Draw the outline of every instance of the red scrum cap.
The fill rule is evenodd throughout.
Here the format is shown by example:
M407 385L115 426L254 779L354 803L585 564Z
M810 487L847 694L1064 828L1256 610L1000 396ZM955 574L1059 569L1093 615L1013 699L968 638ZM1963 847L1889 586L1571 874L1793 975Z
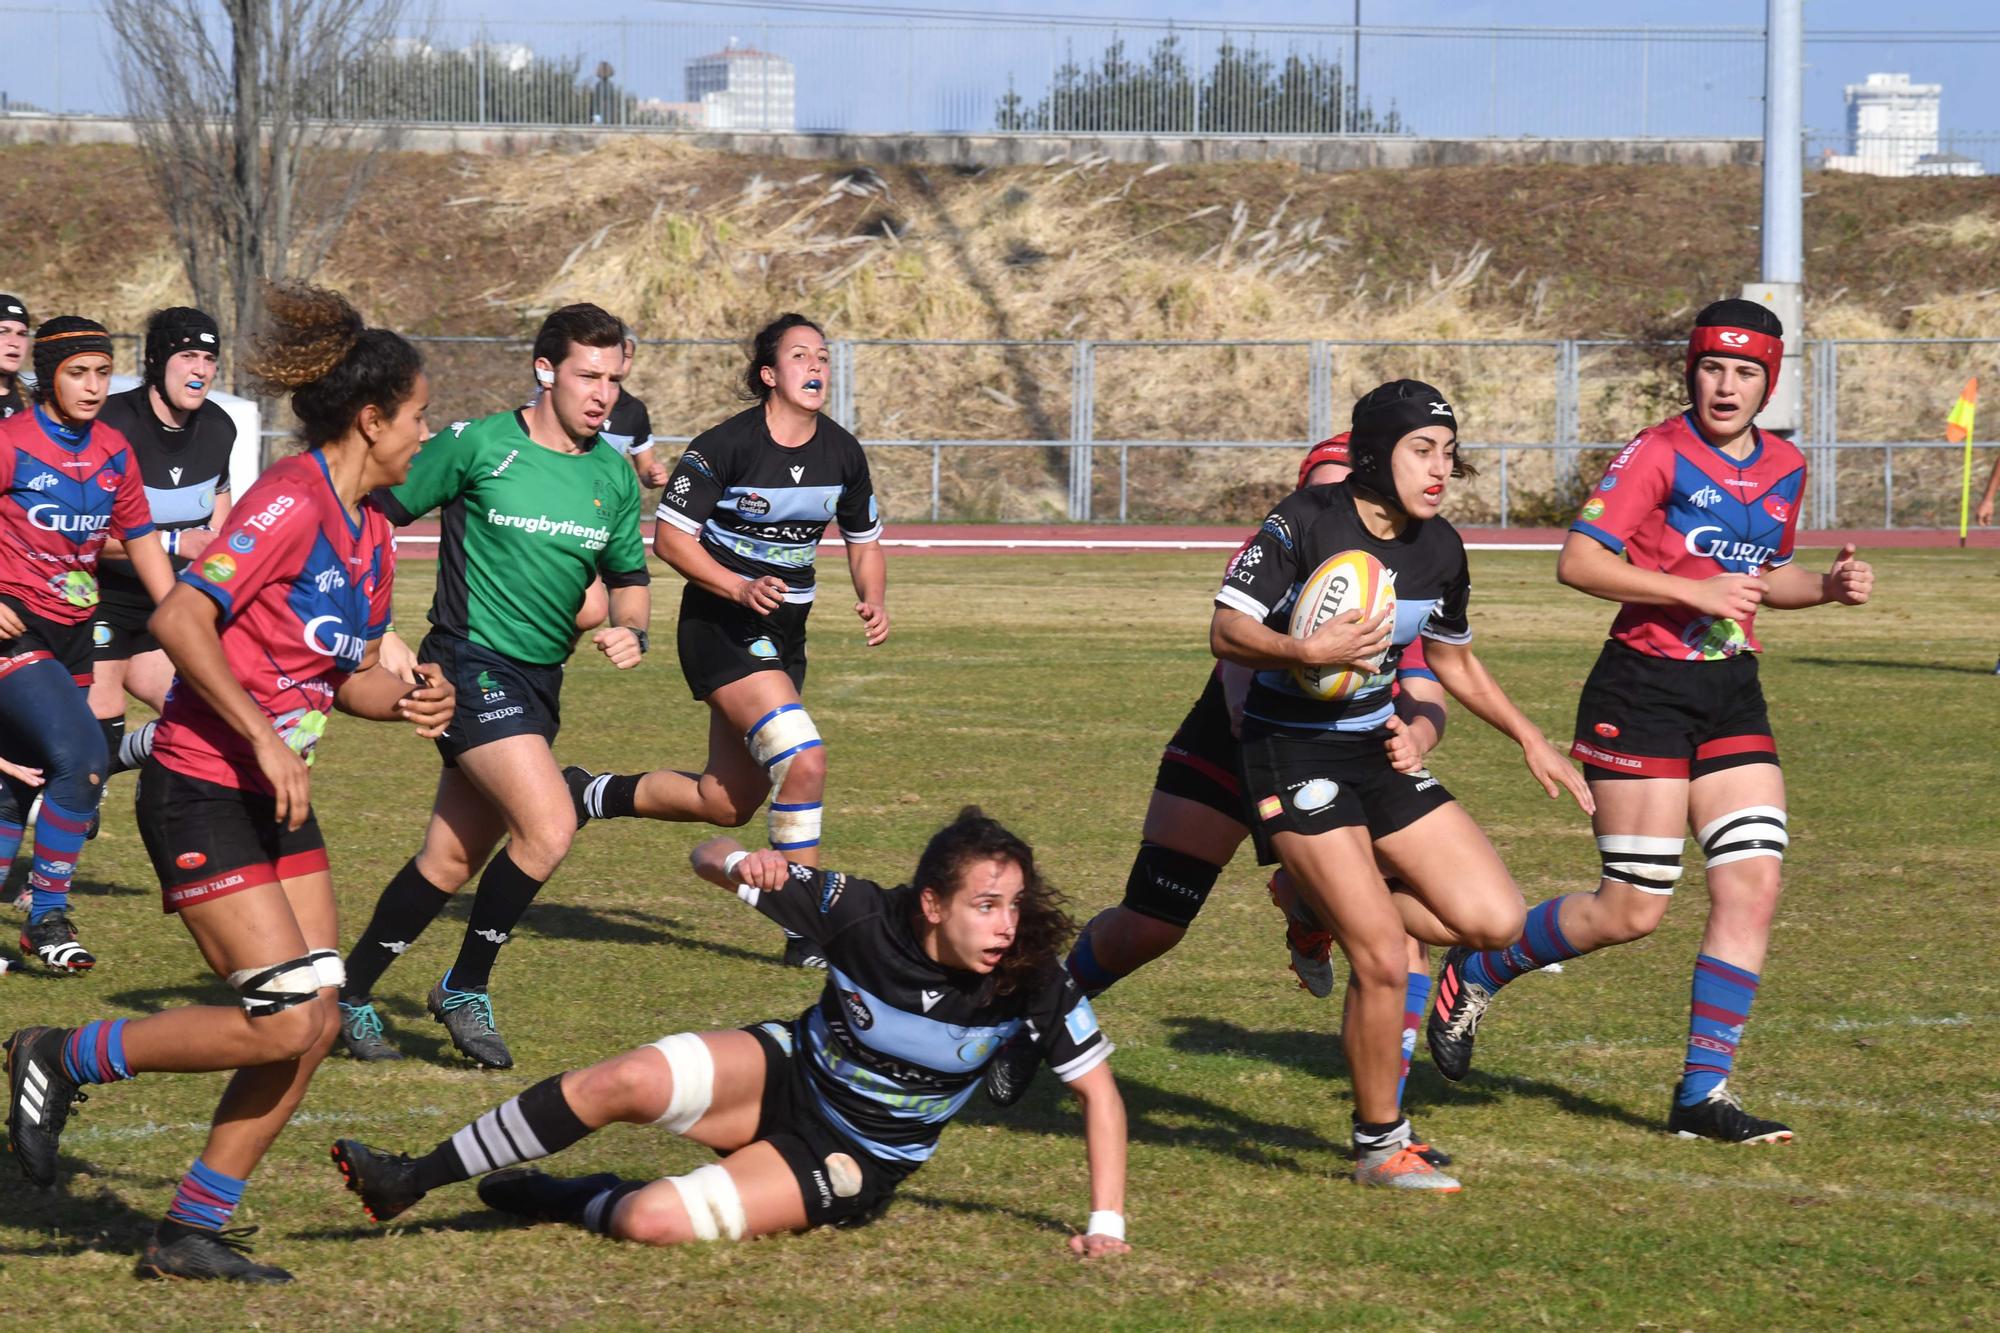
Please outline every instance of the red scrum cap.
M1693 396L1693 377L1696 364L1702 357L1721 356L1747 360L1761 365L1766 371L1766 386L1760 409L1769 402L1778 380L1784 351L1782 323L1774 313L1759 303L1742 299L1728 299L1712 303L1699 313L1689 339L1685 370L1689 396Z
M1323 464L1333 463L1352 466L1349 448L1350 432L1343 432L1312 446L1301 462L1298 477L1298 486L1302 488L1313 469Z

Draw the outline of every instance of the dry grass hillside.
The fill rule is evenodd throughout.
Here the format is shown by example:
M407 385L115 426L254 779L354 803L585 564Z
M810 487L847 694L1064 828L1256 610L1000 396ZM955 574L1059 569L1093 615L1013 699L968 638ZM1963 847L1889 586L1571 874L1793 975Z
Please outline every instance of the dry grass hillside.
M738 340L773 312L803 308L847 339L1671 339L1702 302L1735 289L1757 266L1758 177L1736 169L1511 167L1313 175L1282 165L1132 168L1089 160L1007 170L893 169L721 156L662 139L628 139L583 152L504 157L398 155L373 183L321 278L349 290L371 317L411 333L519 335L555 304L590 298L626 316L648 337ZM1814 176L1807 211L1812 332L1818 337L1971 336L2000 333L2000 180L1888 180ZM129 329L152 307L186 297L163 221L132 149L19 145L0 151L17 187L9 259L0 287L25 294L39 313L74 307ZM871 438L1040 438L1067 436L1072 390L1067 350L995 347L972 350L863 348L855 362L859 429ZM1289 348L1179 350L1100 348L1095 430L1099 439L1296 439L1308 429L1306 354ZM1468 438L1505 444L1553 437L1552 349L1340 349L1332 369L1335 403L1390 373L1433 377L1462 404ZM1852 351L1842 361L1841 427L1845 438L1926 439L1971 359L1962 352ZM1239 454L1134 451L1134 513L1170 518L1254 509L1270 495L1269 468ZM1038 517L1061 507L1062 465L1043 450L991 450L946 471L946 509L961 516ZM728 412L739 353L728 347L647 354L635 379L661 430L686 434ZM1677 389L1669 358L1606 352L1586 357L1582 437L1615 440L1668 408ZM441 404L453 414L488 411L514 397L526 375L517 350L433 348ZM928 452L887 449L878 465L887 495L929 494ZM1535 492L1536 472L1524 460L1516 496ZM1490 476L1467 502L1491 504Z

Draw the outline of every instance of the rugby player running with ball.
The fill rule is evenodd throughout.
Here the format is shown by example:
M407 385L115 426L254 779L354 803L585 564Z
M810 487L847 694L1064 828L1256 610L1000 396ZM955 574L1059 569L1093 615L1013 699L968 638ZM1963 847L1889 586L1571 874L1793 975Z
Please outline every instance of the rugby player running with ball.
M476 896L458 956L428 994L427 1006L461 1052L484 1067L509 1068L513 1059L496 1026L488 984L501 947L568 852L575 827L568 793L550 747L560 725L559 693L586 587L598 577L610 588L611 625L594 633L592 643L620 670L637 667L648 647L649 575L638 523L639 491L632 469L598 434L620 389L623 325L596 305L577 304L550 313L534 340L532 370L543 391L530 407L451 425L422 450L406 481L378 499L398 526L442 507L438 584L419 658L439 664L457 689L458 712L437 742L443 765L423 846L387 885L348 959L341 1000L343 1043L362 1060L398 1059L369 996L385 970L417 939L455 893L479 873Z
M1544 901L1528 914L1525 932L1507 946L1449 952L1426 1033L1437 1068L1449 1080L1466 1076L1481 1020L1499 989L1528 971L1650 934L1662 920L1680 876L1686 831L1692 829L1705 857L1710 912L1694 967L1688 1046L1666 1126L1679 1136L1748 1144L1788 1141L1791 1128L1747 1113L1727 1084L1765 963L1787 841L1786 790L1759 680L1756 611L1867 602L1873 571L1845 546L1824 575L1792 564L1795 529L1807 468L1797 448L1753 424L1774 389L1783 353L1781 321L1758 303L1732 298L1708 305L1695 320L1683 367L1691 409L1643 431L1615 458L1571 529L1557 567L1560 582L1622 607L1579 699L1572 753L1582 761L1596 804L1594 823L1603 873L1595 890Z
M109 399L99 419L124 434L138 460L152 516L176 572L199 560L228 518L231 500L229 466L238 431L227 412L207 398L217 373L220 328L208 314L187 306L157 310L148 320L143 343L144 383ZM128 693L158 713L173 675L172 665L145 628L154 604L124 556L122 543L111 541L101 555L100 599L93 627L94 678L89 701L104 733L113 774L140 766L150 738L135 732L132 745L125 745L125 697Z
M288 389L305 450L265 470L202 560L185 571L149 623L178 670L140 786L139 825L169 913L177 914L212 970L237 994L239 1004L179 1006L131 1019L96 1019L76 1028L22 1027L8 1041L10 1147L26 1177L44 1189L57 1181L61 1134L81 1087L149 1074L232 1071L206 1141L140 1258L137 1276L281 1283L291 1274L248 1257L245 1229L229 1227L250 1175L288 1122L339 1030L334 996L340 981L336 904L324 842L311 807L311 762L332 708L368 719L405 722L432 736L452 717L452 691L431 665L416 689L377 665L378 642L389 620L394 562L390 524L368 497L374 488L402 481L424 436L428 386L417 350L395 333L365 326L344 299L323 290L295 286L266 291L270 330L259 341L251 371L275 389Z
M28 918L20 937L20 948L57 973L88 970L97 960L80 942L67 904L76 863L101 800L110 757L87 701L92 677L90 619L98 603L98 557L107 540L120 540L150 600L166 597L174 577L149 513L138 461L118 430L96 420L108 397L113 364L111 339L102 325L79 316L58 316L40 326L34 350L36 377L34 409L0 420L0 425L0 600L0 721L14 759L41 770L46 778L35 823L35 853L28 880ZM10 866L19 849L33 795L28 785L10 775L0 783L0 867Z
M711 709L707 759L702 773L665 769L634 775L594 774L574 766L563 771L576 803L576 821L630 816L735 827L748 823L769 796L768 841L797 864L817 865L827 761L823 740L800 702L807 668L806 623L817 594L814 555L830 519L839 526L867 645L877 647L889 637L885 563L878 541L882 530L865 455L852 434L822 415L830 358L822 330L802 315L786 314L759 331L754 340L744 395L754 406L697 437L682 455L661 498L653 550L686 579L677 630L680 663L692 695ZM784 959L792 965L823 965L823 960L792 932Z
M1589 796L1576 772L1513 703L1470 649L1469 575L1462 541L1438 511L1456 463L1457 418L1443 395L1427 384L1404 380L1381 385L1355 403L1349 444L1353 473L1345 484L1304 489L1281 502L1233 563L1216 598L1210 644L1217 657L1256 669L1243 710L1240 758L1245 807L1261 854L1275 854L1314 913L1329 926L1351 964L1342 1037L1355 1089L1353 1137L1360 1183L1449 1191L1459 1186L1418 1153L1398 1102L1409 936L1430 944L1486 943L1517 934L1524 910L1519 890L1478 825L1427 770L1403 771L1388 746L1393 670L1378 670L1422 634L1430 668L1458 703L1520 744L1529 771L1552 798L1566 787L1587 810ZM1289 615L1307 580L1326 560L1358 551L1394 576L1395 610L1389 650L1378 657L1381 629L1336 616L1302 639L1289 634ZM1293 670L1337 665L1368 675L1351 695L1323 699L1303 689ZM1392 869L1407 892L1391 893L1378 862Z
M441 1186L480 1176L479 1197L490 1206L528 1220L566 1222L619 1239L662 1245L863 1224L881 1213L899 1184L933 1156L944 1128L967 1103L995 1049L1024 1031L1080 1101L1089 1171L1090 1222L1067 1246L1085 1259L1125 1252L1126 1116L1107 1058L1114 1049L1058 956L1070 928L1058 895L1040 878L1030 846L970 806L930 840L908 885L892 889L716 837L691 854L695 872L811 942L828 957L828 978L818 1001L797 1018L731 1030L677 1033L590 1067L549 1077L468 1124L419 1158L390 1155L348 1138L333 1144L333 1158L372 1219L386 1223ZM715 1150L723 1159L672 1179L627 1181L608 1173L561 1180L518 1165L549 1156L616 1122L658 1126Z

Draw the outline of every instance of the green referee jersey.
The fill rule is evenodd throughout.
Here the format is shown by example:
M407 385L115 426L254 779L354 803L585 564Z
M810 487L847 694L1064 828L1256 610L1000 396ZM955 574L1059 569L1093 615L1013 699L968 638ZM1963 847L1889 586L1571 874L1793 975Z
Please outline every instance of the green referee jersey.
M384 512L398 527L434 509L442 509L438 580L429 620L439 630L458 635L523 663L552 666L566 660L576 640L574 620L590 581L601 573L608 587L644 584L649 578L639 523L640 490L627 458L600 439L579 455L560 454L532 441L519 411L454 423L424 444L403 484L377 493Z

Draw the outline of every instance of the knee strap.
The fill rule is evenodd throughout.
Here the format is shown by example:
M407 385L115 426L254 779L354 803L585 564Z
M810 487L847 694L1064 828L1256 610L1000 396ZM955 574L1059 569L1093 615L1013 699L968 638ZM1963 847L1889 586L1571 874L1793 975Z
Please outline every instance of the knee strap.
M696 1238L705 1242L720 1239L741 1240L747 1229L747 1220L739 1192L728 1172L719 1164L708 1164L685 1176L669 1178L668 1183L675 1188L689 1217Z
M1182 928L1188 927L1200 912L1220 874L1222 867L1145 840L1133 862L1121 905L1130 911Z
M1683 872L1682 856L1685 838L1611 834L1597 836L1603 878L1628 883L1642 892L1670 896Z
M678 1033L652 1043L667 1058L672 1087L668 1107L654 1123L676 1134L684 1134L708 1112L712 1102L715 1067L712 1054L704 1041L694 1033Z
M229 985L238 992L240 1001L252 1019L269 1016L313 999L322 985L314 956L310 954L261 969L243 969L231 973L228 978Z
M780 706L760 719L745 733L745 743L753 759L767 770L774 790L781 787L792 760L803 751L823 746L823 741L802 705L794 703Z
M1786 811L1775 806L1759 805L1744 808L1719 817L1702 828L1697 836L1706 855L1709 868L1755 857L1768 856L1781 860L1789 841Z
M768 816L769 843L772 848L782 852L817 847L822 837L823 803L818 801L799 803L781 803L774 800L769 807Z
M340 954L333 949L314 950L308 957L314 965L318 985L321 989L332 988L337 990L343 986L346 980L344 964Z

